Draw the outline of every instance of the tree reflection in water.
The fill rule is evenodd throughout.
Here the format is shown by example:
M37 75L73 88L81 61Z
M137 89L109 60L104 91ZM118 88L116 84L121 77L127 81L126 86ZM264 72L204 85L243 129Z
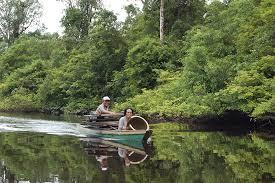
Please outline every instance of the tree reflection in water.
M32 183L35 182L66 182L83 183L90 182L119 183L128 182L137 183L142 182L146 183L155 182L161 183L172 182L226 182L270 182L274 181L275 173L275 142L265 140L256 134L249 134L240 136L236 135L230 135L219 132L191 132L181 125L167 123L163 124L152 125L153 131L153 140L154 144L153 151L149 148L139 149L140 145L132 143L126 147L125 144L116 144L106 141L91 139L81 140L77 137L48 135L36 133L0 133L0 155L1 167L0 178L2 182L28 181ZM107 158L103 167L96 158L104 159Z
M148 156L144 149L137 149L134 147L129 147L129 150L120 147L128 147L124 145L117 147L115 143L107 144L98 139L89 139L84 141L74 137L64 136L63 137L33 133L2 133L0 136L0 158L2 159L1 172L1 176L2 182L21 182L25 181L30 182L99 182L125 182L124 169L124 163L119 155L118 150L124 151L127 157L132 164L137 164L143 162Z

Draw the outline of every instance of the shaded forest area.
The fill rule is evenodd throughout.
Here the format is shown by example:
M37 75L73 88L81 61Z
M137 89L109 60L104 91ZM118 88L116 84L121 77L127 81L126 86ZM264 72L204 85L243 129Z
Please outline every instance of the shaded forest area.
M61 21L64 28L64 35L52 34L47 34L42 31L26 32L26 26L13 26L8 37L3 34L5 19L0 15L0 40L0 111L60 111L71 113L81 110L95 109L103 95L109 95L114 102L112 107L118 111L128 106L133 107L139 114L169 117L193 117L209 115L219 115L227 111L240 111L252 117L274 116L275 102L275 0L242 0L214 1L207 3L203 0L164 0L164 39L160 42L160 0L144 0L142 11L133 5L126 6L127 16L124 22L118 22L115 14L105 9L99 0L78 0L73 4L68 0L64 16ZM17 5L9 5L14 7L14 18L9 25L14 25L26 15ZM39 5L29 6L35 9L39 15ZM27 0L23 2L39 3L35 1ZM37 15L28 15L35 19ZM2 12L4 4L0 6Z

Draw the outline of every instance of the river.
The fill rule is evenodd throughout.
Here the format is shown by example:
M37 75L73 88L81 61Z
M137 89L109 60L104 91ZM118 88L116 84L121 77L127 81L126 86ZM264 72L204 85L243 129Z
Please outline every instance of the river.
M187 125L175 123L162 123L150 125L153 130L153 145L138 150L134 145L130 148L92 138L87 138L87 129L82 128L79 119L71 116L61 117L37 114L6 114L0 113L0 182L7 183L19 182L24 183L44 182L77 183L95 182L114 183L162 183L207 182L211 183L255 182L275 182L275 141L263 139L256 133L208 132L189 130Z

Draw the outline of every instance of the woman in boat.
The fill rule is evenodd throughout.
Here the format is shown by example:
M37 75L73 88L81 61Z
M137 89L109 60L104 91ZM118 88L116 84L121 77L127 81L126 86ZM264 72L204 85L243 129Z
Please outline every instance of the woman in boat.
M124 111L124 116L120 118L119 123L118 130L128 130L128 123L132 116L133 116L134 112L132 108L126 108Z

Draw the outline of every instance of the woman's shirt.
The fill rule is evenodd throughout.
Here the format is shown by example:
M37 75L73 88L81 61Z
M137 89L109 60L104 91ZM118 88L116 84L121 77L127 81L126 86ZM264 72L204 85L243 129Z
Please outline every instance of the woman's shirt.
M126 117L124 116L125 117L121 117L119 121L119 123L118 130L122 130L123 128L124 126L125 128L126 122Z

